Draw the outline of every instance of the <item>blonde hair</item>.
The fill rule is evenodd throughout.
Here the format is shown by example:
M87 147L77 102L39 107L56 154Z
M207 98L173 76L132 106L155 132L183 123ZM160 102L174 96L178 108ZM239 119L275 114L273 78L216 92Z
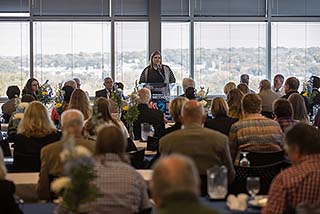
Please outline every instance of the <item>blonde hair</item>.
M4 180L6 177L7 171L4 161L4 156L1 148L0 151L0 180Z
M184 104L188 101L188 99L184 97L177 97L173 99L170 103L170 105L169 110L170 114L174 120L176 122L180 122L179 116L181 116L182 108Z
M232 111L237 115L238 115L238 118L240 118L242 114L241 106L241 102L244 95L241 90L237 89L234 89L230 90L227 96L227 101L229 109L229 112Z
M150 102L151 98L151 91L147 88L143 88L139 90L138 93L140 99L139 100L140 103L143 104L148 104Z
M90 117L92 112L91 111L89 100L87 96L83 90L79 89L75 89L72 94L70 99L69 108L72 109L76 109L80 111L81 111L84 116L85 121L86 120Z
M211 107L211 111L212 115L216 116L219 115L223 115L227 116L229 111L229 108L227 103L224 99L220 97L217 97L213 99Z
M56 129L52 121L49 117L48 112L46 108L41 102L37 101L32 101L26 109L23 117L19 124L18 129L18 134L22 134L28 137L43 137L48 135L56 131Z

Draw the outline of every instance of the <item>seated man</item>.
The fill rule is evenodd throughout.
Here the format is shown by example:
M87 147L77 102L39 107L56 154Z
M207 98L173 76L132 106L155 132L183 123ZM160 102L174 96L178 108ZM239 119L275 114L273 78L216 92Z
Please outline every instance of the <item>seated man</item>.
M82 136L82 132L84 124L84 116L80 111L73 109L66 111L62 113L61 118L61 127L63 136L62 140L53 143L42 148L41 153L41 166L38 184L37 189L39 199L44 200L50 200L50 179L62 176L63 175L64 167L63 163L60 158L60 154L62 151L67 140L70 140L70 137L74 138L75 141L75 145L80 145L85 147L94 153L95 149L95 141L87 140Z
M271 214L294 213L301 205L310 208L320 208L320 135L318 129L303 123L299 123L290 128L286 134L286 142L285 147L293 166L283 171L275 177L269 190L267 206L263 209L262 213L267 214Z
M95 98L102 97L104 97L108 99L111 98L111 94L114 89L113 86L113 79L110 77L106 77L103 84L105 88L97 91L95 93Z
M283 144L283 133L279 124L275 121L264 117L260 114L262 106L260 97L256 94L246 94L242 100L242 109L244 114L244 118L237 122L232 125L229 135L231 156L232 156L233 160L239 159L239 151L243 150L259 152L264 151L281 151Z
M211 214L216 212L202 205L201 204L198 199L199 191L199 179L198 172L192 160L186 157L179 155L172 155L162 159L155 164L154 171L152 177L151 188L152 196L157 208L157 213L166 214L182 213L186 214L193 213L204 214L209 213Z
M190 157L195 163L201 176L202 175L206 175L206 170L216 165L224 165L227 167L229 175L229 182L233 181L235 173L231 160L228 143L228 138L222 133L203 127L205 121L204 108L200 103L194 100L191 100L186 102L182 109L182 116L181 120L183 125L183 128L168 134L160 139L159 150L162 155L167 155L173 153L179 153Z
M148 105L151 99L151 93L149 89L147 88L143 88L138 91L139 97L139 102L138 106L139 114L138 119L134 124L134 131L135 139L141 139L141 124L143 123L147 123L152 124L155 130L154 137L160 138L160 133L164 131L165 127L163 114L160 110L156 109L150 109Z

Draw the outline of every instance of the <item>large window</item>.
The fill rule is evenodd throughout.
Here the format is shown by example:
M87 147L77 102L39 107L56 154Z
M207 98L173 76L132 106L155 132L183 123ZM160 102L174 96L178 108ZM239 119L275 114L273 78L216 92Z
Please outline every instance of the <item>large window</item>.
M272 26L272 76L278 73L282 73L285 77L294 76L298 77L302 81L308 79L312 75L320 76L320 40L317 38L320 33L320 23L273 23Z
M6 96L6 88L10 85L18 85L21 90L29 76L29 59L29 26L28 22L0 22L0 30L1 28L0 38L0 96Z
M229 81L234 81L237 85L239 82L239 78L242 73L246 73L250 75L250 87L254 90L258 90L258 84L260 80L266 78L266 70L265 66L266 58L266 23L213 23L197 22L195 25L195 80L198 85L210 88L210 94L223 94L223 85Z
M102 87L104 77L110 76L110 23L102 22L36 22L34 28L34 76L42 83L48 79L53 86L60 82L77 77L82 80L82 89L88 91L90 95L94 95L94 91Z
M125 83L124 84L125 95L133 91L134 84L135 80L139 81L140 75L145 67L148 65L148 52L147 48L148 40L148 28L146 22L116 22L115 25L115 80Z
M189 30L190 23L170 23L162 22L162 49L163 63L169 65L173 72L174 72L177 84L181 84L183 77L190 77L190 60L189 47L190 43L189 34Z

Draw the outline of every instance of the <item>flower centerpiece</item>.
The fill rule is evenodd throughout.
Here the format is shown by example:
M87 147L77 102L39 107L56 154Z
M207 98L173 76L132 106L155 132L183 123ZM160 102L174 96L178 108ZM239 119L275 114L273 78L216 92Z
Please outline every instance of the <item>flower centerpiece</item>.
M117 86L117 84L114 84L114 89L111 93L111 99L117 104L118 110L119 119L121 118L121 114L124 102L123 97L123 93L122 89Z
M201 86L199 91L197 92L196 97L199 102L205 107L203 108L207 108L209 104L208 100L209 88L208 88L205 90L203 86Z
M133 127L133 123L138 119L139 113L140 113L138 109L139 99L140 99L138 93L138 83L136 79L135 84L134 90L129 96L128 94L129 100L127 105L123 107L124 112L124 119L127 125L129 130L128 131L131 139L134 140Z
M39 101L45 105L47 106L49 104L53 102L54 98L54 96L53 91L49 83L49 80L45 80L47 81L38 88L37 99Z
M62 90L62 83L59 83L55 88L55 94L54 101L55 105L54 106L58 115L60 116L63 113L64 109L63 103L64 101L64 96L65 92L66 91Z
M312 84L313 82L313 78L311 77L310 79L304 82L303 83L303 87L302 94L303 96L308 98L311 99L313 86Z
M82 211L81 206L83 209L83 204L94 201L99 196L99 192L96 186L91 183L96 177L94 169L94 160L89 150L82 146L75 146L73 136L65 137L66 140L64 149L60 155L61 159L64 164L64 171L66 176L59 178L55 180L51 183L51 187L52 191L62 196L62 201L58 209L65 209L72 213L78 213Z

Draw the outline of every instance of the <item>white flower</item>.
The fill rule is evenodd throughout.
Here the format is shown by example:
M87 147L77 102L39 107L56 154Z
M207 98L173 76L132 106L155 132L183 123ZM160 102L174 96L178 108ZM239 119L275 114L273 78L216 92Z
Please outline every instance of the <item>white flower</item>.
M53 192L58 193L64 188L66 188L70 186L71 184L71 179L68 177L62 177L60 178L59 178L55 180L51 183L51 189Z
M87 157L91 157L92 155L90 151L86 148L82 146L76 146L75 149L75 155L78 157L84 157L82 156Z
M197 96L203 98L205 96L205 92L202 90L200 90L197 94Z
M205 107L207 104L208 103L204 100L202 100L201 99L200 104Z

